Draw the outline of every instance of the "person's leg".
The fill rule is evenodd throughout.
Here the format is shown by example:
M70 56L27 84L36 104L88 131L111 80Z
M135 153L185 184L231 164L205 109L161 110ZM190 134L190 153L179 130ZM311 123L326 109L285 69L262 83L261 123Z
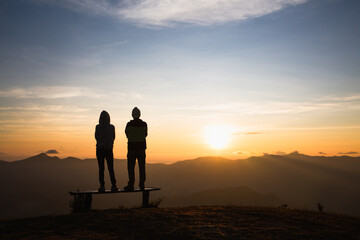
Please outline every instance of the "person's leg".
M146 173L145 169L146 159L146 154L144 149L143 151L139 151L137 155L139 166L139 173L140 179L139 183L140 189L143 189L145 187Z
M106 158L108 170L112 185L116 185L116 180L114 172L113 163L114 159L113 161L113 150L111 149L107 149L106 152Z
M99 178L100 186L104 186L105 185L104 176L104 161L105 155L103 149L97 149L96 152L97 159L98 163L99 171Z
M133 151L128 151L127 157L128 165L128 178L129 176L128 186L133 186L135 181L135 176L134 169L136 160L136 156Z

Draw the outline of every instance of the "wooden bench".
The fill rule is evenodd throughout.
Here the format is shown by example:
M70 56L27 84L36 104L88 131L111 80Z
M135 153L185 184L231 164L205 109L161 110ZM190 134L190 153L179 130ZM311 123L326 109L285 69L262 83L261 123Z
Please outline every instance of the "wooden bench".
M74 198L72 202L70 202L70 207L72 210L72 212L81 212L88 211L91 209L92 199L92 195L101 194L108 194L127 193L142 192L142 207L144 208L149 207L149 196L151 191L156 191L161 190L161 188L151 187L147 187L143 190L137 189L132 190L134 191L119 190L116 192L112 192L111 190L107 190L104 192L98 192L97 190L81 191L80 190L74 191L69 191L70 195L72 195Z

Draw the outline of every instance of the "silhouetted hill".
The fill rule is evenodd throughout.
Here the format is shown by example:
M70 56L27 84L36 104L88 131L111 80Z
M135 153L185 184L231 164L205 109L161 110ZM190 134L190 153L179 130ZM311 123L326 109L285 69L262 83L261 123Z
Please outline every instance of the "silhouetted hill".
M221 193L222 189L233 189L236 193L236 188L242 186L256 193L251 199L244 203L239 200L243 197L238 193L239 204L250 205L258 205L258 196L275 196L292 207L316 210L318 201L325 205L325 211L332 211L354 215L360 215L360 189L357 185L360 181L360 158L343 156L339 157L307 156L296 152L288 155L267 155L240 160L232 160L215 157L205 157L177 162L173 164L147 164L147 186L161 187L162 190L151 194L152 199L160 198L164 199L163 204L169 206L184 205L179 202L190 201L190 196L202 198L202 204L226 204L229 200L229 195ZM24 160L0 164L0 187L2 194L0 201L0 219L51 214L63 214L69 211L69 202L71 198L67 191L76 189L85 190L98 189L98 168L96 159L89 159L83 160L72 157L62 159L41 154ZM137 194L118 194L107 196L95 196L93 202L94 208L101 209L120 206L133 206L141 203L141 196ZM119 187L123 187L127 182L126 160L115 160L115 172ZM106 170L105 172L106 187L110 187ZM205 195L212 193L206 203ZM269 201L267 206L274 206L273 202ZM216 198L218 202L210 202Z
M242 207L229 206L225 207L214 206L206 207L134 209L116 209L104 211L93 211L88 213L59 216L51 216L0 222L0 236L6 240L19 239L25 240L36 239L89 239L100 239L104 240L117 239L201 239L209 240L218 239L306 239L327 240L331 239L344 240L360 239L360 218L334 214L276 208Z
M225 158L219 157L215 157L209 156L207 157L200 157L195 159L179 161L175 163L174 163L170 165L176 166L199 165L203 165L204 163L209 164L221 164L233 161Z
M2 160L0 160L0 165L3 164L7 164L9 162Z
M14 164L16 164L20 162L23 163L31 163L36 162L53 161L60 160L59 158L55 156L53 157L46 155L48 154L42 153L28 158L25 158L27 159L11 162Z
M237 187L234 188L211 189L194 193L189 195L183 196L181 195L163 199L162 206L169 207L174 207L197 206L225 205L250 206L279 206L284 202L273 194L261 194L250 189L245 187Z

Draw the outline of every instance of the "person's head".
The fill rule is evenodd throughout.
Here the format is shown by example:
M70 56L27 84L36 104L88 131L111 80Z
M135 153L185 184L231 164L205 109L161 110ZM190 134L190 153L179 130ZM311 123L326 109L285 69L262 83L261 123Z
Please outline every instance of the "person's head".
M100 115L99 120L99 124L110 124L110 117L109 113L104 110L103 110Z
M139 119L141 115L141 114L140 110L136 107L132 110L132 117L135 119Z

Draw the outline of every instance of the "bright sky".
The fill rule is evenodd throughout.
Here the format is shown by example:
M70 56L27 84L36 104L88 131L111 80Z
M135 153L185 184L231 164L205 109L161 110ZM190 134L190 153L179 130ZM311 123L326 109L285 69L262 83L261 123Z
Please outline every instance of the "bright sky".
M101 111L107 110L116 129L117 138L114 147L115 158L126 158L126 138L124 132L125 125L131 118L131 109L136 106L142 111L142 119L149 124L147 162L170 162L203 156L215 155L236 159L266 153L286 153L296 150L306 154L321 155L360 155L360 0L230 0L226 1L210 0L135 0L1 0L0 5L0 159L8 160L37 154L52 149L57 151L59 157L75 156L80 158L95 157L94 131Z

